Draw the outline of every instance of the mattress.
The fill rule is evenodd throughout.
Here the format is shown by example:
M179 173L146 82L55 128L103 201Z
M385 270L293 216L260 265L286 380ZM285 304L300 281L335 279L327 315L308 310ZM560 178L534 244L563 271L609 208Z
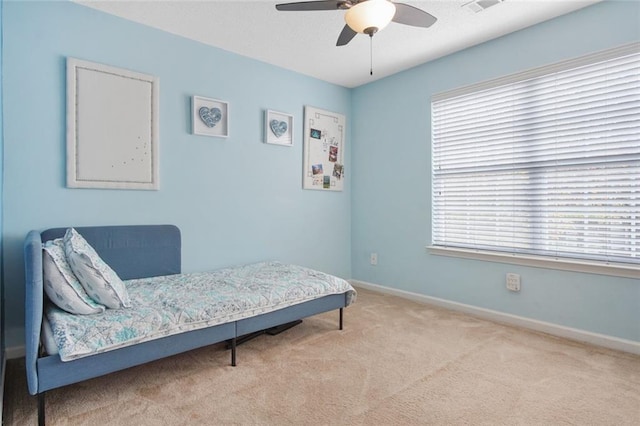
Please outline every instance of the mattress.
M124 281L131 300L131 308L108 309L103 313L88 315L78 315L70 314L49 303L46 309L46 316L61 359L67 361L179 333L217 325L263 314L329 295L345 294L347 306L355 300L356 292L348 282L340 278L304 267L276 262L263 262L207 272L162 276Z

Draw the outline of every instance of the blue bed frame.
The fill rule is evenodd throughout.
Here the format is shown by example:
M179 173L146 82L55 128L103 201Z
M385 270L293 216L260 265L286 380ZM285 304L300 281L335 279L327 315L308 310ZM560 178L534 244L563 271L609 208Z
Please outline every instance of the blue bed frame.
M340 294L327 296L272 312L232 322L170 336L62 363L59 355L46 355L40 340L44 306L46 298L43 291L42 252L43 242L62 237L67 228L55 228L42 231L30 231L24 244L26 291L26 369L29 394L38 396L38 417L40 426L45 424L45 392L54 389L201 347L228 340L231 351L231 365L236 366L236 342L239 337L331 310L339 309L339 330L343 329L343 308L347 306L347 294ZM179 229L172 225L134 225L130 226L111 226L75 227L78 231L123 280L181 273L181 235Z

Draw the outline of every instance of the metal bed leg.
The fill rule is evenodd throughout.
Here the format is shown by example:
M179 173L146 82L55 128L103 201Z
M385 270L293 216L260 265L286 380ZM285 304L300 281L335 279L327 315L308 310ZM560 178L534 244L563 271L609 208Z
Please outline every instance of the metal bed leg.
M236 341L237 341L236 337L235 337L231 339L231 356L232 362L231 360L231 365L235 367L236 365Z
M343 308L340 308L339 311L339 330L343 330Z
M40 426L44 426L45 424L45 394L46 393L42 392L37 394L38 402L38 425Z

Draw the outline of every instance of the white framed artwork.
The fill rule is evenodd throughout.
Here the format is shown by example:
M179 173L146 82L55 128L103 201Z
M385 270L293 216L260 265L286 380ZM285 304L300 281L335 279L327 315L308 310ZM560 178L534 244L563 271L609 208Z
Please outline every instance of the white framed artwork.
M343 191L345 175L344 165L346 125L344 115L305 105L304 116L304 155L303 188L330 191Z
M276 111L266 110L265 113L265 143L293 147L293 117L292 115Z
M212 136L217 137L229 137L229 104L225 101L197 96L192 96L192 132L196 135Z
M67 61L67 186L71 188L103 188L157 190L159 186L159 78L150 75L69 57Z

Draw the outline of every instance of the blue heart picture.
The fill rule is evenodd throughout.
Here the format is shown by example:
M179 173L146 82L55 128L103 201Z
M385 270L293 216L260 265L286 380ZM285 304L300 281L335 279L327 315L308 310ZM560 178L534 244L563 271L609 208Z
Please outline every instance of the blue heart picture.
M215 127L218 122L222 119L222 113L220 109L216 107L210 108L205 106L201 106L198 111L200 119L202 120L207 127L211 128Z
M274 119L270 121L270 128L271 130L277 138L279 138L287 132L288 126L286 122Z

